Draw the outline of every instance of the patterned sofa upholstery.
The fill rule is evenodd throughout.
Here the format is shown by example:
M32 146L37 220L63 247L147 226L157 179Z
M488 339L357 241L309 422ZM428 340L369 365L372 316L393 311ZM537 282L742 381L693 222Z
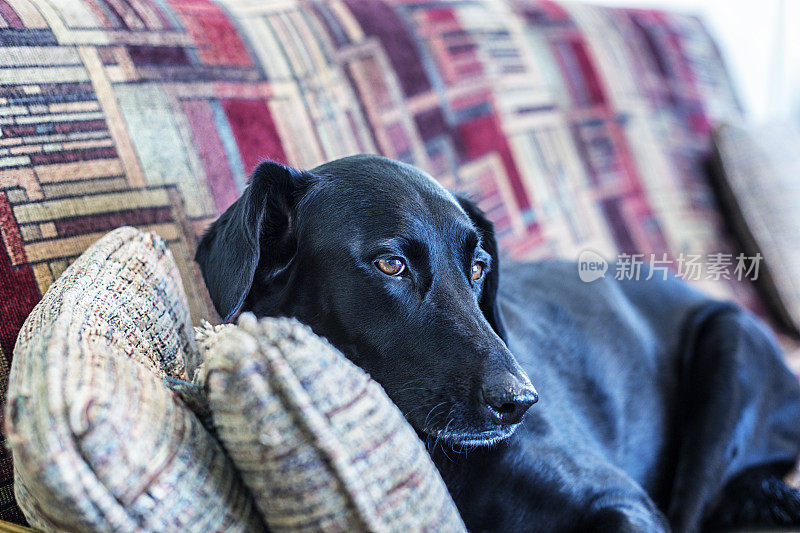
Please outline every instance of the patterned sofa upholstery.
M740 110L714 43L698 19L655 11L613 9L537 0L278 0L0 0L0 394L4 399L15 340L23 320L48 287L80 253L107 231L126 224L155 232L167 242L178 264L194 320L215 315L192 257L198 236L244 189L248 172L264 157L308 168L323 161L358 152L376 152L423 167L447 186L473 195L496 223L505 253L521 259L557 255L574 258L587 246L603 253L707 253L731 250L703 171L712 123L737 118ZM0 450L0 519L22 521L13 498L11 460L3 446ZM758 302L747 283L724 283L711 289L757 308Z

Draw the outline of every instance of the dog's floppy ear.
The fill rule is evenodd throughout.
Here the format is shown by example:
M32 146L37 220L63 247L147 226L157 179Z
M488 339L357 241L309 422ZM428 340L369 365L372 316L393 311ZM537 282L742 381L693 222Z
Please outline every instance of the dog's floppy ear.
M497 242L495 236L493 223L487 219L482 210L473 202L464 196L456 195L457 200L469 216L481 235L482 248L492 257L492 264L484 283L479 305L485 317L494 330L503 341L507 342L505 327L497 298L497 293L499 285L499 255Z
M253 173L248 186L240 198L216 221L211 225L199 244L195 258L200 267L213 302L220 316L226 321L230 320L242 306L252 286L257 268L259 272L259 281L269 281L288 267L296 251L296 207L311 181L309 174L267 160L260 164Z

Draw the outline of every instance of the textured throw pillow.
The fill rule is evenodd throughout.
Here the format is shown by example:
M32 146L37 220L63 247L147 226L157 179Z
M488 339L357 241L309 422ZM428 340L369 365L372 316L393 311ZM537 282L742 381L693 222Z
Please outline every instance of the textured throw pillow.
M237 325L209 332L200 343L205 362L198 378L206 384L213 421L219 437L241 473L271 531L464 531L464 525L444 484L417 435L379 385L324 340L293 319L264 319L258 322L250 313L241 317Z
M800 331L800 129L793 125L781 124L752 130L732 125L721 126L713 133L716 152L714 172L723 205L731 220L731 224L748 256L760 253L763 257L759 279L768 299L785 323L796 331Z
M192 368L197 356L186 302L177 268L162 239L131 228L119 228L96 242L52 285L23 325L15 349L6 410L7 441L13 453L16 497L31 525L46 530L98 531L250 531L263 529L263 524L235 470L219 444L164 383L165 378L186 379L186 366Z

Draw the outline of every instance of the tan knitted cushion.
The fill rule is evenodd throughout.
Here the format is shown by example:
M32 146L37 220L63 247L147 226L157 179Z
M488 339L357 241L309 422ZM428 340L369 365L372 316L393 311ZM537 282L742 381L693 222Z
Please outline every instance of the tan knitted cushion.
M169 251L159 237L130 228L120 228L103 237L74 262L52 286L25 322L15 347L6 414L6 428L15 466L15 493L30 524L45 530L100 531L253 531L264 527L236 473L219 444L164 384L164 378L186 379L186 366L193 367L197 353L180 277Z
M747 256L759 254L763 259L756 281L768 303L777 312L784 323L796 333L800 332L800 210L800 127L792 123L775 123L753 129L740 124L725 124L718 127L713 136L715 152L713 177L717 180L719 196L733 230Z
M464 526L444 484L417 435L379 385L324 340L293 319L264 319L258 323L252 314L244 314L236 325L209 334L200 344L205 357L205 379L213 421L222 442L239 469L271 531L464 531Z

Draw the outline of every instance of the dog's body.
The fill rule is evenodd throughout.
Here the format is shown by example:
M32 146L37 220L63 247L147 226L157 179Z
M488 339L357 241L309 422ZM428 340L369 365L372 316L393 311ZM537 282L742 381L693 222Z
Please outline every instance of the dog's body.
M218 311L227 319L243 308L259 315L286 315L300 318L375 377L425 440L470 530L509 531L693 531L705 524L800 524L800 494L779 482L800 451L800 384L783 365L773 340L755 319L731 305L713 301L671 278L618 282L609 278L583 284L574 264L555 262L506 266L502 275L491 225L470 201L455 197L415 168L374 156L356 156L303 173L268 162L258 168L246 193L214 224L198 248L197 258Z
M654 279L620 282L607 278L588 283L580 281L575 263L545 261L532 264L510 264L503 268L500 298L510 348L522 367L530 373L541 397L512 437L495 447L454 454L447 448L435 451L434 457L470 529L502 531L656 531L666 528L661 512L675 531L693 531L704 521L720 524L756 522L779 524L781 513L800 519L800 494L786 488L765 507L763 482L772 475L768 490L781 492L774 472L787 472L800 449L800 400L796 378L782 364L778 350L755 319L732 306L709 299L674 279ZM727 501L716 500L724 484L749 468L770 463L775 471L751 474L748 497Z

